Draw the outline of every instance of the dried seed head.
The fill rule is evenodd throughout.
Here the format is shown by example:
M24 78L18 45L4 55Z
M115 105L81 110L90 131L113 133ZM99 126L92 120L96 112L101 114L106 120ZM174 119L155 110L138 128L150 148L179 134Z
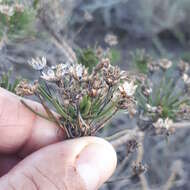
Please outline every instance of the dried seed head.
M103 58L101 61L101 62L103 65L103 67L108 68L111 64L110 63L110 59L108 58Z
M178 65L179 69L183 72L188 72L189 68L190 68L189 63L186 62L182 60L181 59Z
M135 175L139 175L146 172L148 168L147 167L147 166L142 164L141 162L137 163L134 162L132 165L133 174Z
M101 88L102 82L102 81L97 78L94 78L93 81L93 85L92 85L94 89L98 89Z
M99 46L96 50L96 54L99 59L101 59L103 55L104 52L102 48Z
M135 151L136 151L139 146L139 144L134 138L133 140L129 140L126 145L127 147L127 155L134 152Z
M68 99L64 99L63 102L64 106L67 106L65 107L69 106L70 101Z
M38 56L36 59L32 58L32 59L28 61L28 64L34 69L40 71L44 69L47 63L47 61L45 57L42 57L41 60Z
M118 83L120 79L120 69L118 67L114 67L110 65L109 65L108 69L107 67L103 69L103 75L104 79L108 86L112 86Z
M83 79L87 76L88 72L86 68L84 68L86 67L80 64L75 64L77 65L73 65L72 68L71 66L69 70L73 77L78 80L82 80Z
M179 113L178 113L181 118L188 119L190 118L190 105L185 104L181 104L179 108Z
M28 96L33 95L36 91L38 87L38 83L36 83L33 85L30 84L26 81L24 80L20 82L17 86L15 90L17 95L20 96Z
M142 88L142 93L147 97L149 97L152 92L152 88L147 88L147 87L143 85Z
M89 92L89 96L94 97L95 97L99 94L99 90L95 89L91 89Z
M136 102L130 102L128 106L128 112L130 117L134 117L134 116L137 112L136 106Z

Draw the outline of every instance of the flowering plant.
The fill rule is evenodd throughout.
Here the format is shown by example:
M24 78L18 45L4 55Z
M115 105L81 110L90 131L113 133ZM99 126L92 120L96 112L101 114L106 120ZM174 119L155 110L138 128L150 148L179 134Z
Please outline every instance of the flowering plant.
M5 38L5 40L8 36L8 39L14 39L18 37L23 37L23 35L30 34L34 33L34 29L33 25L35 17L36 11L35 9L30 7L25 4L27 3L19 3L19 1L16 2L12 1L11 1L4 0L0 1L0 21L1 19L0 26L0 38Z
M67 138L71 138L90 135L94 135L107 124L118 111L123 110L127 111L131 115L135 114L136 110L135 107L136 103L134 96L137 86L135 83L135 78L125 71L121 71L118 66L111 66L109 58L101 58L96 66L95 65L90 73L88 68L81 64L77 63L68 62L56 65L52 67L47 66L47 62L45 57L33 59L28 62L32 67L33 69L38 70L41 74L40 79L33 84L30 84L25 81L21 81L17 87L16 90L17 95L24 96L29 95L33 95L37 96L48 114L48 119L54 122L65 131ZM49 105L51 105L58 114L58 117L51 111ZM22 100L23 104L33 111L26 103Z

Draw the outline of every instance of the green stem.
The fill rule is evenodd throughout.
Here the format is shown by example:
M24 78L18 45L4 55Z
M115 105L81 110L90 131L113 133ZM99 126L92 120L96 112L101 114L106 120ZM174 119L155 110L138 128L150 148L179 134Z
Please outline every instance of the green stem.
M38 116L49 121L54 122L53 120L46 116L45 116L42 114L38 112L37 112L31 107L23 100L22 99L20 100L22 104L32 112Z

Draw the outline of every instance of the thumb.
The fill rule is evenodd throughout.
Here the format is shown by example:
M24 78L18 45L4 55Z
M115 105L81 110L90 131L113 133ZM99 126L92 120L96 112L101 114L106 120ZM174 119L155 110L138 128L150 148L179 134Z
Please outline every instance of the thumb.
M32 154L26 158L21 162L6 175L0 178L0 190L20 190L22 189L29 190L94 190L98 189L111 175L115 169L117 160L115 151L109 143L102 139L94 137L84 137L76 139L72 140L69 140L46 147Z

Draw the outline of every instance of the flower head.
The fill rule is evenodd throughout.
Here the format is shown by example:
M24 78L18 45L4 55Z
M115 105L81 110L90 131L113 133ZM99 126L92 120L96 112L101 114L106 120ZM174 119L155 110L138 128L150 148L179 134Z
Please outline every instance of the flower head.
M65 74L69 73L69 68L70 70L71 64L70 63L67 63L63 64L58 64L56 67L56 75L58 78L62 78Z
M92 22L94 18L93 17L93 16L90 12L86 11L85 11L84 15L84 19L88 22Z
M159 65L162 69L166 70L170 68L173 64L172 61L171 61L167 59L161 59L159 63Z
M154 124L153 122L153 126L156 128L163 128L164 126L164 120L161 118L159 118Z
M32 59L28 61L28 63L33 69L38 70L38 71L43 70L47 63L47 61L45 57L42 57L41 60L38 56L36 59L32 58Z
M165 125L165 127L168 131L170 129L173 124L173 121L171 119L167 118L166 118L164 123Z
M80 64L75 64L77 65L73 65L72 68L71 66L69 70L72 75L73 75L75 79L80 80L85 76L87 75L87 71L85 67L84 66Z
M167 118L165 120L161 118L159 118L156 123L153 123L153 126L158 129L164 128L168 130L170 129L173 123L173 121L171 119Z
M158 108L155 106L151 106L150 104L146 104L146 105L148 112L153 112L153 113L157 111Z
M16 12L23 12L24 10L24 5L22 4L16 3L14 6Z
M189 78L188 74L184 73L182 77L182 78L185 83L186 84L190 84L190 76Z
M29 96L34 94L38 87L38 83L33 84L35 85L30 84L25 80L24 80L20 82L17 86L15 90L17 95L22 96Z
M11 16L9 17L13 16L14 12L14 8L12 6L6 5L0 5L0 13L5 14L3 15Z
M107 34L105 37L104 41L109 45L112 46L114 46L118 44L118 39L116 35L111 34Z
M137 84L136 86L132 80L131 82L125 81L120 87L119 85L119 89L122 94L122 95L130 97L132 97L135 93L137 86Z
M178 66L180 70L180 71L184 72L188 72L189 68L190 68L189 63L186 62L182 60L181 59L178 65Z
M57 78L59 77L56 77L55 71L53 69L49 68L45 69L42 71L42 73L41 78L47 81L52 82L60 80Z

